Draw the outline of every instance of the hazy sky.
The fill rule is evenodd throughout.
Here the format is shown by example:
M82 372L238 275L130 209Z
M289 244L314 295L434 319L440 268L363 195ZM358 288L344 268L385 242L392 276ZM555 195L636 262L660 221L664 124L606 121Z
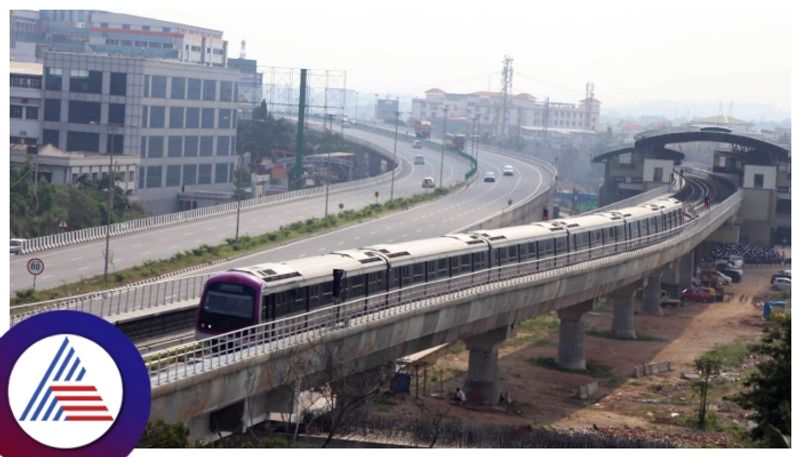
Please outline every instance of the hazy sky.
M514 92L525 91L541 98L549 95L553 101L573 102L583 97L585 81L594 81L596 96L609 108L633 105L646 99L706 103L766 103L781 111L790 112L790 78L791 2L783 1L722 2L670 0L654 1L578 1L570 0L522 1L348 1L344 0L264 1L258 6L242 1L213 2L225 6L224 11L205 2L184 3L182 9L149 0L132 2L63 2L60 7L86 7L147 16L223 30L232 57L238 56L240 40L247 40L247 58L257 58L259 65L347 70L348 87L365 93L418 94L434 86L449 91L498 90L503 54L514 57Z

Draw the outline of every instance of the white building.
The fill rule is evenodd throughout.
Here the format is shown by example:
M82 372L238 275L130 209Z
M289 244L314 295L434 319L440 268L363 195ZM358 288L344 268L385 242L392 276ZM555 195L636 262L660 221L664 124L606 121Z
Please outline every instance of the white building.
M148 59L86 54L44 52L44 82L41 144L52 144L61 150L132 155L141 157L137 174L138 184L133 196L152 214L162 214L193 206L205 206L230 199L236 151L236 114L239 71ZM194 198L200 191L208 198Z
M165 59L216 67L225 67L227 60L227 42L222 38L223 32L196 26L125 14L92 10L11 10L11 57L16 60L41 61L42 53L46 51L73 52Z
M508 133L513 135L518 129L524 134L525 130L529 131L547 129L569 132L597 132L600 106L601 102L593 97L584 99L575 104L541 101L526 93L519 93L508 98L507 103L508 117L506 121ZM440 89L434 88L425 92L425 98L413 98L412 103L412 115L415 119L435 121L444 118L446 106L448 118L464 119L468 117L471 121L477 117L483 131L498 137L501 124L503 97L502 92L481 91L467 94L447 93Z
M42 88L42 65L37 63L17 62L11 61L10 66L10 144L38 145L40 137L40 122L41 116L40 111Z

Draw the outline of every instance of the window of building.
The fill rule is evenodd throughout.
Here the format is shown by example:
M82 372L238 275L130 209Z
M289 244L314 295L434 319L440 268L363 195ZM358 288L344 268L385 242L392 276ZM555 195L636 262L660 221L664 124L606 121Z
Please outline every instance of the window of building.
M133 172L132 170L128 172L128 182L133 183L134 181L134 170Z
M219 113L218 128L222 129L226 129L231 128L231 109L219 109Z
M181 157L183 148L183 137L179 136L169 136L168 141L168 157Z
M148 42L148 47L151 48L160 48L161 46L159 42Z
M160 136L148 136L148 158L159 158L163 157L164 147L164 137Z
M152 79L152 85L150 95L153 98L166 98L166 89L167 85L166 80L166 76L158 76L154 75L151 79Z
M166 183L166 187L176 187L180 185L181 165L167 165Z
M198 154L198 146L199 140L197 136L185 136L184 139L184 157L196 157Z
M233 83L228 81L220 81L220 101L233 101Z
M108 113L108 122L114 124L124 125L125 121L125 104L110 103Z
M25 111L25 118L27 119L34 120L38 119L38 107L28 106Z
M109 28L109 23L107 22L101 22L100 25L101 28Z
M45 72L45 89L50 90L61 91L62 89L63 70L56 68L50 68L48 67Z
M68 107L68 121L71 123L80 123L85 124L94 123L99 124L101 121L100 115L101 111L101 102L91 102L71 100L70 99Z
M164 27L163 26L162 31L166 33L170 33L171 32L171 28L169 27Z
M172 77L171 80L171 91L170 95L172 99L185 99L186 78Z
M621 165L628 165L632 164L632 154L630 153L623 153L618 156L618 163Z
M149 124L148 125L149 115L149 107L147 106L143 106L142 109L142 126L146 128Z
M61 103L61 99L45 99L44 104L44 121L53 121L57 122L60 121Z
M23 118L23 107L20 105L10 105L10 117L13 118L19 118L19 119Z
M220 163L215 165L215 183L224 183L228 182L228 163Z
M146 136L142 136L140 142L141 140L140 147L140 157L145 159L146 155L147 145L148 141L148 137Z
M59 139L59 131L52 129L43 129L42 140L42 144L49 144L60 148Z
M203 80L203 100L210 101L215 101L216 97L216 80Z
M170 107L170 111L169 128L183 129L184 113L184 107Z
M133 46L133 41L129 40L121 40L120 42L121 46L124 46L129 47Z
M202 136L200 139L200 150L199 156L211 156L213 153L213 136Z
M189 185L196 184L197 164L188 164L183 166L182 181L182 185Z
M200 100L201 96L201 87L202 83L200 79L196 79L188 78L188 89L187 98L191 100Z
M161 187L162 173L162 166L147 166L147 176L146 178L147 188L156 188Z
M99 152L99 134L87 132L79 132L67 131L67 140L66 151Z
M142 189L143 187L144 189L145 168L143 167L139 167L139 179L138 188Z
M150 26L146 25L142 25L142 30L147 31L151 30L150 29Z
M219 136L217 139L217 156L225 156L229 155L229 151L230 141L229 137L225 136Z
M764 175L762 174L754 174L754 183L753 187L756 188L763 188L764 186Z
M109 93L112 95L126 96L127 77L127 73L111 72L110 75L110 82Z
M230 136L230 142L229 140L230 147L229 149L230 155L236 155L236 136Z
M211 184L212 175L211 177L212 169L212 164L200 164L198 168L198 184Z
M199 128L200 120L200 108L193 108L189 107L191 108L186 108L186 113L185 118L186 116L185 128L189 129L192 128Z
M165 124L165 107L161 106L150 106L150 121L149 128L164 128Z
M124 144L124 135L118 134L108 134L107 137L106 152L114 154L121 154L125 151L123 150Z
M784 199L778 198L776 204L776 213L786 216L791 216L791 199Z
M207 129L214 129L214 108L202 108L202 128Z
M150 76L148 75L144 75L144 97L150 97Z
M663 180L663 168L661 167L655 167L654 169L653 178L653 182L662 182Z
M147 47L147 42L145 41L138 41L138 40L134 42L134 43L136 47L141 47L143 48Z
M102 94L102 72L90 70L91 71L79 70L70 70L70 83L69 90L73 92L85 93Z

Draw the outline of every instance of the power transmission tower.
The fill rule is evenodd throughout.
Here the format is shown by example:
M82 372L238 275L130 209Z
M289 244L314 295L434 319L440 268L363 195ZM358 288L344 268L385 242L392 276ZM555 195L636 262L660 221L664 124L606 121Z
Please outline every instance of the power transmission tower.
M500 135L501 139L507 138L508 134L507 130L508 110L508 100L509 96L512 92L513 68L513 59L509 55L504 56L502 76L502 113Z

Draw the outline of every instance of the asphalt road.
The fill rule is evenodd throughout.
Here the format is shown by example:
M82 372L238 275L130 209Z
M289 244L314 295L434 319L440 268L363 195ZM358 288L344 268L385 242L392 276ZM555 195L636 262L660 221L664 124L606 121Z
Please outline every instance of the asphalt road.
M110 246L114 265L109 267L109 271L120 270L142 264L146 261L167 258L177 253L205 244L213 245L224 243L226 238L231 238L235 235L236 213L111 238ZM44 289L102 274L104 265L103 254L105 239L41 252L12 256L10 262L10 292L31 287L33 278L27 271L26 265L30 258L41 258L45 263L45 271L37 278L36 288ZM252 209L241 213L240 224L240 234L258 235L299 220L324 216L325 194L318 196ZM399 142L398 147L398 159L402 163L395 179L395 196L407 196L422 192L421 183L425 176L439 176L439 156L435 151L412 149L409 143ZM338 204L342 203L345 209L357 209L375 202L374 192L379 191L379 202L389 201L390 181L378 185L332 193L329 200L329 214L338 211ZM445 156L444 179L445 186L462 180L469 167L467 162L449 154ZM377 135L366 137L392 151L393 142ZM414 157L420 154L426 157L426 165L414 165Z

